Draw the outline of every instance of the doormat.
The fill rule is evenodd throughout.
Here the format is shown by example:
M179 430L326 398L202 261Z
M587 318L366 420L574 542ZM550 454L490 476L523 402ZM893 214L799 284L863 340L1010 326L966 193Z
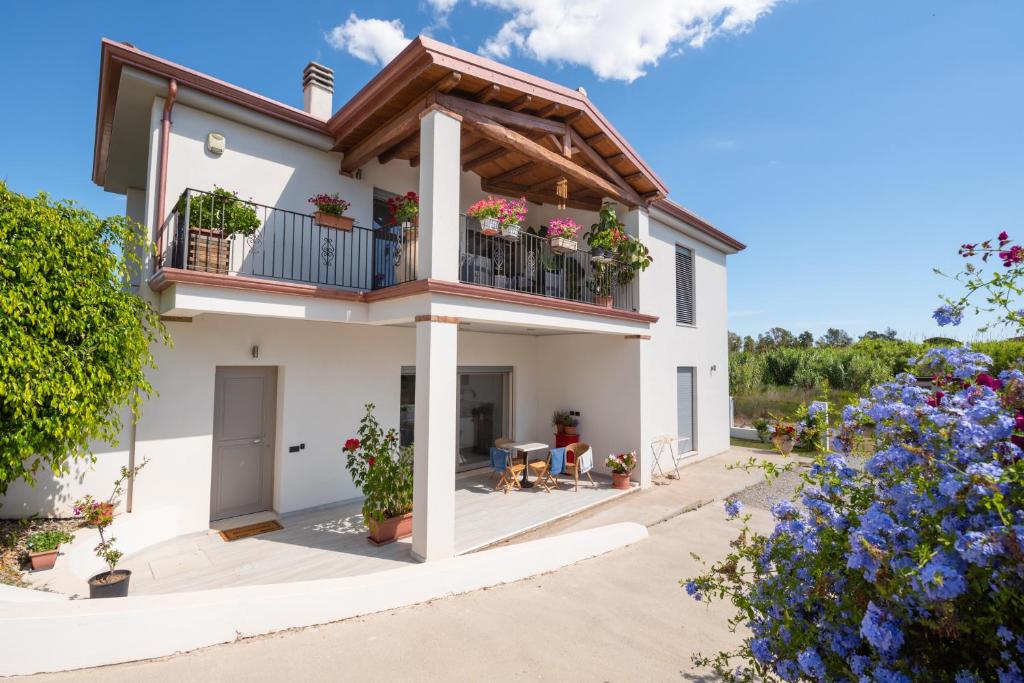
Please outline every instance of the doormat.
M274 531L282 530L284 528L277 520L271 520L263 522L247 525L231 529L219 531L219 534L224 541L229 542Z

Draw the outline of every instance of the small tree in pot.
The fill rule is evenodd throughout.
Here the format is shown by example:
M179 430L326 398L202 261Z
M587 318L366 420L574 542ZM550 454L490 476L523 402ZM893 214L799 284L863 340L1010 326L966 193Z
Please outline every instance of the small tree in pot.
M113 522L113 502L121 493L123 484L139 472L149 461L145 460L134 468L122 467L119 478L115 481L114 491L108 501L97 501L89 494L74 503L74 515L82 517L87 525L97 528L101 541L95 548L95 554L108 565L108 570L92 576L88 581L91 598L125 597L128 592L131 570L119 570L115 568L124 554L115 547L116 538L112 536L108 537L108 528Z
M392 428L385 432L372 413L375 407L373 403L365 405L366 413L361 420L357 438L350 438L345 442L346 468L365 496L362 512L370 531L369 539L375 546L410 536L412 531L413 475L413 452L411 447L401 447L398 432Z
M188 215L188 242L187 265L189 269L206 272L227 273L230 269L231 237L236 233L247 237L255 234L261 223L256 211L252 205L238 198L237 193L215 186L211 192L200 192L188 191L182 194L176 206L179 215Z

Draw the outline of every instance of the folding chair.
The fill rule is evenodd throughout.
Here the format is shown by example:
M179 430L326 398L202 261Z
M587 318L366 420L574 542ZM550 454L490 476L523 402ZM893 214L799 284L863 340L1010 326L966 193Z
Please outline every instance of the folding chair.
M549 450L547 458L541 461L536 461L529 463L529 469L535 478L535 485L541 486L549 493L558 486L558 480L553 476L552 467L553 453ZM564 471L564 452L562 456L563 468Z
M679 438L672 435L663 435L653 439L650 445L652 453L653 459L651 472L653 477L659 474L663 477L673 479L679 479L678 464L674 447ZM661 458L667 451L673 463L675 470L674 474L666 474L661 464Z
M521 464L513 464L511 454L508 450L492 447L490 452L491 466L495 473L501 474L494 491L501 490L506 494L512 489L521 489L520 477L525 466Z

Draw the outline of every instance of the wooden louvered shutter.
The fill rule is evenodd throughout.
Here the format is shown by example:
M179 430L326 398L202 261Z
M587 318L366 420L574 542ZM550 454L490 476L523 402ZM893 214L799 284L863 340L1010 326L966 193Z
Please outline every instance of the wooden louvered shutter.
M676 318L678 324L695 325L694 312L694 287L693 256L692 251L681 247L677 247L675 256L676 276Z

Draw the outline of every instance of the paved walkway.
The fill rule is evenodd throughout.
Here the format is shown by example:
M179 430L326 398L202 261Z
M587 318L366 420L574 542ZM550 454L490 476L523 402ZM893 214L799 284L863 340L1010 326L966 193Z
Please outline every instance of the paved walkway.
M682 480L633 495L532 534L546 534L618 521L638 521L651 525L649 540L544 576L465 595L333 624L247 640L166 659L35 678L50 681L324 680L592 680L615 681L654 680L714 680L707 672L694 672L689 656L696 651L709 652L735 644L740 636L730 633L725 619L732 613L728 604L705 606L693 602L678 585L678 580L700 571L690 552L712 558L724 555L739 526L725 519L720 505L707 505L680 515L681 510L712 499L719 500L759 481L760 475L725 469L727 464L749 457L752 451L734 450L684 469ZM771 521L767 512L752 509L755 526L767 529Z

